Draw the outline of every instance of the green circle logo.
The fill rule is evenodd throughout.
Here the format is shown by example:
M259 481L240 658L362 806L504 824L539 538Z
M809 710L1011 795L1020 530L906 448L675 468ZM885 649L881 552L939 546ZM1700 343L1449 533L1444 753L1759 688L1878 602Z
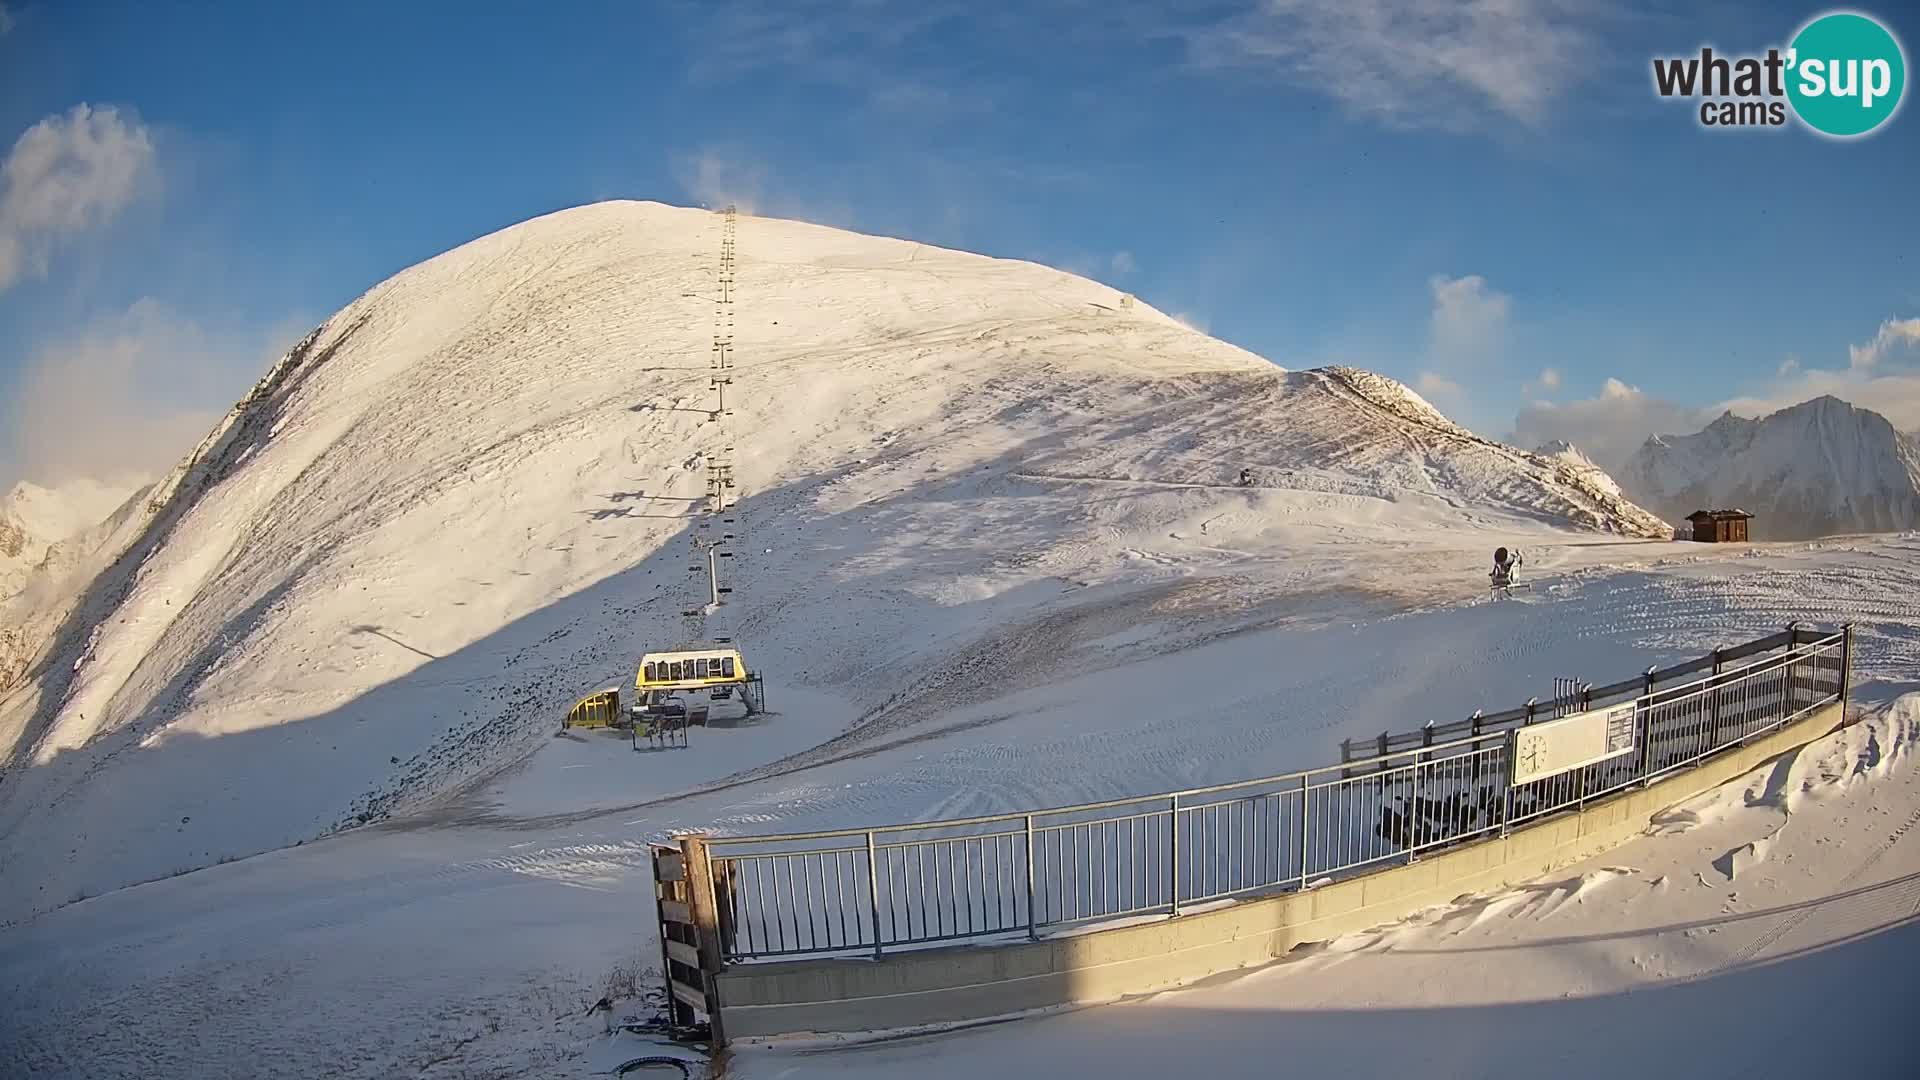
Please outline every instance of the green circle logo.
M1788 97L1796 114L1810 127L1829 136L1845 138L1863 135L1881 126L1896 113L1903 95L1905 79L1904 54L1897 39L1877 21L1858 13L1842 12L1820 16L1801 29L1791 43L1788 55Z

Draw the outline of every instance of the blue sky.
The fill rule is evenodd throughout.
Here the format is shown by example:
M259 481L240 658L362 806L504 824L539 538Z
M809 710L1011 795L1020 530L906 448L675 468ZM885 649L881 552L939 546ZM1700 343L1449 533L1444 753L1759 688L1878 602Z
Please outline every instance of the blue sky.
M1288 367L1354 362L1403 379L1482 432L1622 445L1698 422L1731 401L1755 410L1828 390L1885 409L1905 428L1920 428L1920 238L1920 121L1909 107L1871 138L1835 143L1802 129L1708 132L1687 103L1655 99L1651 57L1781 46L1820 6L1713 3L1676 15L1658 5L1354 0L1345 4L1072 2L376 4L173 6L76 0L0 0L0 255L0 479L165 468L289 341L386 275L475 237L549 210L608 197L739 202L759 211L1047 263L1097 277ZM1915 16L1867 7L1900 33L1917 33ZM75 436L74 410L101 418L92 435Z

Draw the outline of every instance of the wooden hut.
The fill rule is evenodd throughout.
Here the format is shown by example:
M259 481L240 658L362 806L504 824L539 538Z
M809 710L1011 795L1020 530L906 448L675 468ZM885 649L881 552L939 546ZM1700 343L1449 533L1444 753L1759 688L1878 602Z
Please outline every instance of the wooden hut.
M1698 510L1687 517L1693 528L1693 540L1700 542L1749 542L1749 520L1754 516L1740 509Z

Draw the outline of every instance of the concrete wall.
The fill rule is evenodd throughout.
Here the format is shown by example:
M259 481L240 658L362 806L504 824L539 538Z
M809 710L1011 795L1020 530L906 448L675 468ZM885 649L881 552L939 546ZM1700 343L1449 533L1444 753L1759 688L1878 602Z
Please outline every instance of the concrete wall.
M1183 985L1217 973L1268 963L1300 943L1322 940L1396 920L1427 906L1533 879L1621 844L1646 829L1653 814L1747 772L1762 762L1822 736L1842 723L1843 705L1836 702L1782 730L1653 785L1492 838L1421 856L1419 860L1335 883L1174 918L1034 942L931 948L857 959L816 959L730 966L717 980L728 1037L869 1031L968 1021L1053 1006L1096 1003Z

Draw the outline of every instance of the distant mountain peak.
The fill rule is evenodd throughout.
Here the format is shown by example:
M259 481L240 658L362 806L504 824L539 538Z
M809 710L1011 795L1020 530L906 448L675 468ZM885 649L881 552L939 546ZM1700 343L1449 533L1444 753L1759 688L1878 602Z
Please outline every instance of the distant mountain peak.
M1671 520L1680 520L1695 510L1740 505L1754 514L1752 532L1755 539L1800 539L1839 533L1902 530L1920 525L1920 443L1898 431L1880 414L1830 395L1821 395L1755 419L1727 412L1696 434L1652 436L1625 466L1619 478L1628 495Z

